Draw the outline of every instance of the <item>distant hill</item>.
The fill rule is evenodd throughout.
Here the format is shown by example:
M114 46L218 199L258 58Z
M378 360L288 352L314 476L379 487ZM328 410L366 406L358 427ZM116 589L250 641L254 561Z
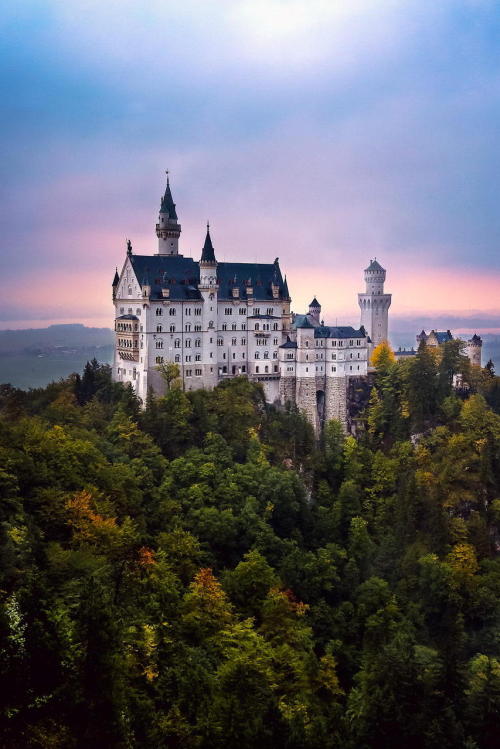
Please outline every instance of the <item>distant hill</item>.
M0 355L60 347L80 348L84 346L99 347L113 344L113 331L109 328L99 328L87 327L82 324L60 324L38 329L10 330L0 331Z
M26 389L45 386L49 382L63 378L74 372L81 372L86 362L94 357L103 363L111 363L113 356L113 331L108 328L94 328L79 324L59 324L40 329L10 330L0 331L0 383L9 383L14 386Z

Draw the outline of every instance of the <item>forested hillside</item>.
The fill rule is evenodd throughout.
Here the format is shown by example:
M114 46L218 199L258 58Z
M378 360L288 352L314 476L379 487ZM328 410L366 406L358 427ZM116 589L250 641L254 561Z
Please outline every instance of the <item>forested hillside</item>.
M424 346L413 360L396 364L388 348L377 351L374 385L358 438L345 437L338 422L327 423L320 446L300 413L266 406L261 389L242 378L227 381L212 391L182 392L172 369L165 372L169 390L164 397L150 397L142 412L132 392L111 382L109 368L91 362L83 374L29 393L3 385L0 394L0 617L1 747L174 747L190 749L344 749L458 747L485 749L497 747L500 707L500 381L491 367L472 373L453 343L438 358ZM455 372L462 372L464 386L458 393L451 388Z

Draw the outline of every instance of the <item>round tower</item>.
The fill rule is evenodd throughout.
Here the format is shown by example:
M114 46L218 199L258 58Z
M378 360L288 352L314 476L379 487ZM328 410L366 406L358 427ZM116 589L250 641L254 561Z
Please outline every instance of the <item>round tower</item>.
M309 306L309 315L312 319L314 325L315 324L320 325L321 306L315 296Z
M476 334L474 334L471 339L467 342L466 353L472 365L480 367L481 365L482 343L481 337Z
M158 255L178 255L178 244L181 231L181 227L178 221L175 204L173 200L169 182L168 171L167 173L167 183L164 195L161 200L158 222L156 225L156 232L158 239Z
M361 312L361 324L369 336L374 347L383 341L388 341L388 312L392 299L392 295L384 293L384 284L386 276L386 270L374 258L364 272L364 276L366 288L364 293L358 294L358 302Z

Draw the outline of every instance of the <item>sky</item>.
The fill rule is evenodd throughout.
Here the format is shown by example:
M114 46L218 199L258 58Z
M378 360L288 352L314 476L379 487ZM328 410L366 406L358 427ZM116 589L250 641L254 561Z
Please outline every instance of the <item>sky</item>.
M127 236L138 254L156 252L155 225L167 168L182 228L181 252L199 257L208 218L217 257L221 260L272 262L276 256L288 278L294 309L301 312L316 294L327 323L359 324L357 292L363 291L363 270L374 256L387 270L386 290L393 293L392 326L411 326L415 317L427 317L431 328L452 319L458 328L500 332L500 219L498 181L500 170L500 6L496 0L261 0L105 0L4 0L0 22L0 72L2 115L0 119L1 265L0 328L34 327L67 321L112 327L111 283L115 268L123 263Z

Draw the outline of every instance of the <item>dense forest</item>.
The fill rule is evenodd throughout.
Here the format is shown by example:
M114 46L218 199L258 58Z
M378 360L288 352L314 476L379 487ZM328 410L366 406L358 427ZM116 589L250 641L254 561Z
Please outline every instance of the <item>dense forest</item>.
M174 747L190 749L467 748L496 748L500 718L500 384L492 365L473 372L454 341L435 352L422 346L414 359L397 363L387 345L376 350L372 392L355 437L345 436L339 423L327 422L319 444L300 412L266 405L261 388L243 378L228 380L212 391L182 392L174 368L165 368L166 395L150 397L142 410L132 391L112 382L109 367L90 362L83 373L28 393L5 385L0 389L0 676L1 682L0 745L4 747Z

